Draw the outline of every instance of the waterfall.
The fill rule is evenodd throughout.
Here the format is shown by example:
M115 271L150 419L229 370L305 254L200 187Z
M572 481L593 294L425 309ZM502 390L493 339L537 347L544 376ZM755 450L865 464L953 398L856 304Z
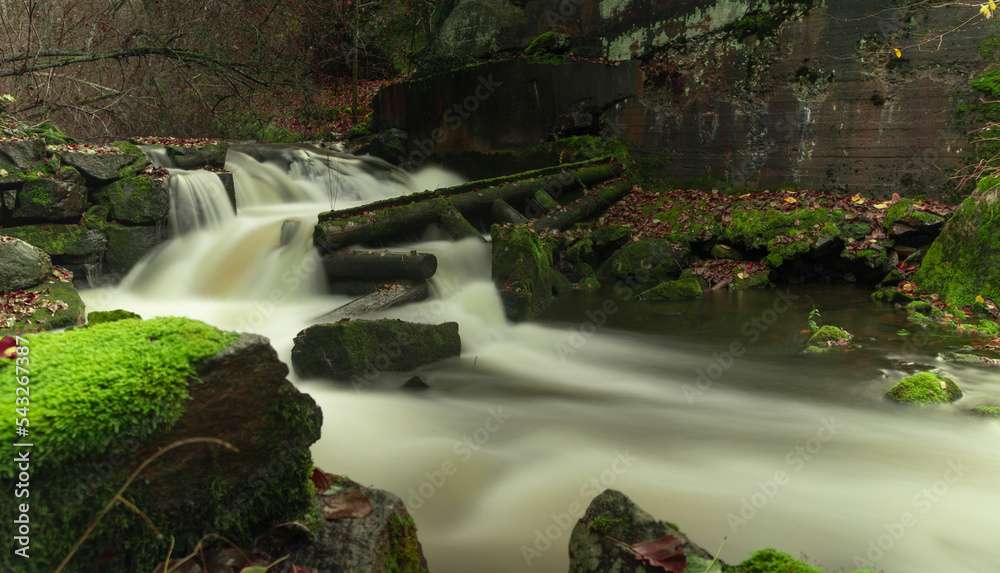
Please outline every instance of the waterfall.
M234 218L235 214L221 179L214 173L202 170L186 171L173 169L169 181L169 189L171 206L169 216L171 230L176 237L192 231L220 231Z
M657 518L676 522L694 541L713 550L727 537L721 558L734 565L757 549L772 546L798 557L804 553L828 571L856 570L855 556L867 558L875 543L875 569L910 573L996 570L993 534L997 529L1000 422L965 417L958 406L903 409L880 400L889 378L900 375L886 365L898 349L875 341L900 328L868 307L868 292L794 287L804 301L751 341L742 327L773 306L774 292L710 292L704 300L654 303L621 300L616 290L563 294L541 323L507 323L490 276L490 246L475 240L456 242L434 239L395 248L436 253L439 262L430 300L385 311L380 316L430 323L457 321L463 345L460 358L418 371L432 389L418 397L394 390L409 374L383 375L372 390L361 392L325 381L289 379L319 402L325 415L322 437L311 450L318 467L397 493L412 512L431 570L442 573L566 572L569 534L580 511L604 488L620 489ZM310 235L320 211L454 183L456 177L432 168L410 177L386 164L287 146L231 149L227 166L236 176L238 215L209 228L183 232L134 269L120 287L81 291L89 310L129 309L146 317L182 314L228 329L264 334L287 364L295 334L350 298L328 295ZM843 326L866 342L864 350L834 357L802 358L790 344L806 323L811 303L822 307L825 321ZM1000 400L995 370L947 365L972 401ZM693 400L686 392L709 365L725 372ZM486 433L490 412L503 412L503 425ZM724 357L734 341L747 346L740 358ZM906 513L916 525L896 527ZM912 361L934 362L933 351ZM444 463L458 470L440 475ZM540 554L526 559L525 547Z

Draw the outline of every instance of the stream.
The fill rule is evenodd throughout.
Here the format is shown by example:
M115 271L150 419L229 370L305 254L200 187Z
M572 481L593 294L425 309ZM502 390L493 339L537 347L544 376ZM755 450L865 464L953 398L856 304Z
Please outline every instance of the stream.
M382 374L366 388L288 377L323 408L323 437L311 448L317 467L400 495L414 517L431 572L565 572L570 531L592 498L607 487L621 490L655 518L674 522L694 541L714 553L734 565L763 547L775 547L831 571L866 568L903 573L1000 571L995 535L1000 529L1000 422L968 416L962 410L1000 399L1000 377L995 370L943 364L934 357L949 341L931 336L898 334L904 328L919 334L902 313L875 306L866 290L848 286L796 285L772 291L712 292L697 301L640 302L628 283L608 284L600 291L563 294L536 323L507 323L490 279L490 246L474 241L450 242L432 228L421 241L393 248L436 253L439 263L430 300L385 312L381 316L431 323L458 321L463 344L462 357L417 372L432 389L418 394L395 389L410 375ZM263 333L288 365L294 334L350 298L328 295L310 238L318 212L459 182L456 176L431 168L409 180L384 166L345 157L332 158L294 148L231 150L227 167L236 173L238 213L174 224L178 236L140 263L119 286L81 291L89 311L123 308L144 316L185 315L225 329ZM934 363L950 372L966 394L957 404L932 408L900 408L881 397L903 375L902 360ZM844 327L863 348L838 355L805 357L797 353L812 308L820 310L822 323ZM192 182L194 195L221 193L211 182Z

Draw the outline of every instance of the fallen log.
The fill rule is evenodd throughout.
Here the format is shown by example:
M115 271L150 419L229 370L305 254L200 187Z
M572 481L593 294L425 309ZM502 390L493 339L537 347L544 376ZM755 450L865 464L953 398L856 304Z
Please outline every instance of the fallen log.
M501 199L493 202L491 209L491 214L492 218L495 223L503 223L524 224L528 222L527 218L509 204Z
M408 253L383 251L333 251L322 255L323 265L328 278L332 281L344 279L425 279L433 276L437 268L437 260L435 255L427 253L419 253L412 251Z
M594 192L590 193L563 207L535 220L530 226L537 232L548 229L564 230L581 221L599 214L628 194L632 187L632 183L625 178L606 185Z
M449 204L441 213L439 222L442 228L453 240L458 241L466 238L475 237L485 242L485 240L482 235L454 206Z
M500 200L513 204L519 204L523 202L540 188L551 188L563 193L593 186L620 175L621 167L613 162L597 165L591 165L575 171L567 171L537 180L517 182L489 188L468 191L459 195L443 196L434 195L420 201L382 208L366 211L336 219L321 219L314 229L314 244L323 252L329 252L348 245L383 240L405 232L417 230L440 220L441 215L450 205L465 216L491 209L494 202Z
M429 288L424 280L400 280L391 284L385 285L377 291L354 300L314 319L315 324L336 322L344 318L352 318L387 309L407 303L422 301L429 296Z

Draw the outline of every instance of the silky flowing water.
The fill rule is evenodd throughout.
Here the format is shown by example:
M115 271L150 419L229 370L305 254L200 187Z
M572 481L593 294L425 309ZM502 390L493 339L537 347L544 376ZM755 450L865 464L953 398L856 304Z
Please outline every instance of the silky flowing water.
M431 300L386 312L384 316L429 323L458 321L463 344L462 357L418 372L433 390L411 394L395 389L408 376L385 374L346 384L290 378L321 405L324 415L323 438L311 448L318 467L400 495L414 516L431 572L566 571L571 528L592 498L607 487L621 490L656 518L674 522L696 542L714 552L726 538L720 557L732 564L769 545L833 571L866 567L895 573L1000 571L996 534L1000 529L1000 422L967 416L962 410L1000 399L1000 375L996 370L948 365L936 360L937 350L955 342L923 334L900 313L873 305L866 290L843 286L791 286L777 291L708 293L701 301L640 302L634 284L610 282L602 291L561 296L540 320L524 324L507 323L490 280L489 245L470 241L451 243L430 230L425 241L398 247L435 253L440 258ZM186 315L223 328L265 334L288 365L294 334L349 298L325 295L321 270L309 242L318 211L456 182L440 170L418 174L414 183L379 165L292 150L233 153L228 166L236 172L239 214L215 227L181 233L134 270L120 286L82 292L89 310L129 309L145 316ZM951 373L966 393L958 404L932 408L899 408L880 397L904 373L902 361L929 362ZM797 353L812 308L820 309L822 323L838 325L855 334L863 349L833 356L805 357ZM282 245L282 222L293 219L288 235Z

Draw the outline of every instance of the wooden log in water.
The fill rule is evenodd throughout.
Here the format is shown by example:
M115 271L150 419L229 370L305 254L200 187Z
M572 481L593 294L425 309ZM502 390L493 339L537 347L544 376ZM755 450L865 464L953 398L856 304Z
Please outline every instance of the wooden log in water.
M622 167L613 163L604 163L533 180L506 184L501 186L469 191L458 195L446 195L447 190L442 190L419 201L365 211L335 219L321 218L314 231L314 244L323 252L329 252L349 245L384 240L405 232L417 230L440 220L440 216L450 205L464 215L484 212L490 209L495 201L502 200L510 204L521 204L540 188L551 189L561 194L593 186L620 175Z
M418 302L425 299L429 296L429 288L424 280L399 280L384 286L375 292L358 298L327 313L314 319L314 323L318 324L335 322L345 318L352 318L387 309L411 302Z
M429 253L377 251L333 251L322 255L323 265L328 279L332 281L348 279L425 279L433 276L437 268L437 260L435 255Z
M503 223L524 224L528 222L527 218L505 201L501 200L493 201L491 209L491 217L495 223Z
M595 192L590 193L568 205L535 220L531 225L535 231L550 229L564 230L576 223L599 214L628 194L632 187L632 183L627 180L623 179L604 186Z
M468 238L475 237L485 242L485 240L482 235L453 205L449 204L441 213L439 222L443 230L453 239L457 241Z

